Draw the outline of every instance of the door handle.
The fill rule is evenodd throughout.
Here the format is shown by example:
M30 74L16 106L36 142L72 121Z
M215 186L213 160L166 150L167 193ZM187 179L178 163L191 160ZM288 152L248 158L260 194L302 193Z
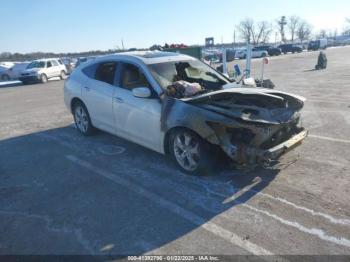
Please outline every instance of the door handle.
M113 100L116 102L120 103L124 103L124 100L122 98L118 97L113 97Z
M84 87L84 89L88 92L92 89L88 87Z

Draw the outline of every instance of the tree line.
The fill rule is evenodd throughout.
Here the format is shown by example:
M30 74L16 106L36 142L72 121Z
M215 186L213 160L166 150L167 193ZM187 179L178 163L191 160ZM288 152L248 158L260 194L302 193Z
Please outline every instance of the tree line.
M85 52L69 53L64 53L42 52L38 52L24 53L26 54L20 53L16 53L4 52L0 53L0 61L28 61L45 58L51 58L55 57L60 58L68 57L73 58L81 57L94 56L106 55L116 53L123 52L123 50L117 49L110 49L105 51L97 50L89 51Z
M236 27L243 41L250 43L255 45L261 43L266 43L270 41L271 35L274 31L275 33L280 36L280 42L285 43L291 41L293 44L296 40L302 43L310 39L312 35L313 31L312 25L304 19L298 16L282 16L272 22L266 21L255 22L252 18L247 18L241 21ZM332 30L334 31L329 31L322 29L316 34L316 38L323 38L330 37L335 38L338 34L337 29ZM344 35L350 36L350 18L346 19L347 26L342 33Z

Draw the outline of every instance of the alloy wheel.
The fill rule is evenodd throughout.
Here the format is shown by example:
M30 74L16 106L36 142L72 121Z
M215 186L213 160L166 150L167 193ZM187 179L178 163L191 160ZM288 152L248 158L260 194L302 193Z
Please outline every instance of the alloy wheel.
M87 133L88 129L89 121L88 116L86 112L82 106L80 105L76 107L75 108L74 114L75 118L75 122L78 129L83 133Z
M189 133L185 132L181 133L178 133L175 137L173 143L173 148L175 157L179 165L184 169L188 171L193 171L197 169L199 165L200 156L199 143L198 139L196 137Z

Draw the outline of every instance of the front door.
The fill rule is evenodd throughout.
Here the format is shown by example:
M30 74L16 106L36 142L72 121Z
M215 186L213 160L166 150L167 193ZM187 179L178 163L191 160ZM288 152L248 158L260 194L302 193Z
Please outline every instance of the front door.
M139 144L157 151L161 152L161 142L163 138L161 131L160 121L161 113L161 104L159 99L156 94L152 91L152 96L148 98L143 98L135 97L132 92L132 88L142 87L146 87L152 90L151 86L146 78L144 72L135 65L127 63L122 63L119 72L117 87L115 89L113 96L113 107L117 133L120 136Z

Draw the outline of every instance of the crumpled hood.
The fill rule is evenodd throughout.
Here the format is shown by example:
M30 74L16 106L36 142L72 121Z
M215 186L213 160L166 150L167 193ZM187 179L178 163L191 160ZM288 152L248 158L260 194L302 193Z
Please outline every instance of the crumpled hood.
M306 100L307 99L301 96L285 92L271 89L263 88L241 87L243 88L234 87L236 88L232 88L223 90L219 90L195 96L181 99L183 101L188 102L186 101L192 102L209 99L214 99L217 97L222 97L222 94L228 94L226 95L235 94L249 95L253 94L265 96L269 96L273 95L278 96L278 94L282 94L290 96L301 101L301 102L305 102Z
M233 88L231 89L219 90L188 98L180 99L184 102L196 105L200 107L229 117L238 118L245 121L274 124L278 124L287 122L299 116L299 112L302 108L306 99L300 96L284 92L271 89L259 88Z

